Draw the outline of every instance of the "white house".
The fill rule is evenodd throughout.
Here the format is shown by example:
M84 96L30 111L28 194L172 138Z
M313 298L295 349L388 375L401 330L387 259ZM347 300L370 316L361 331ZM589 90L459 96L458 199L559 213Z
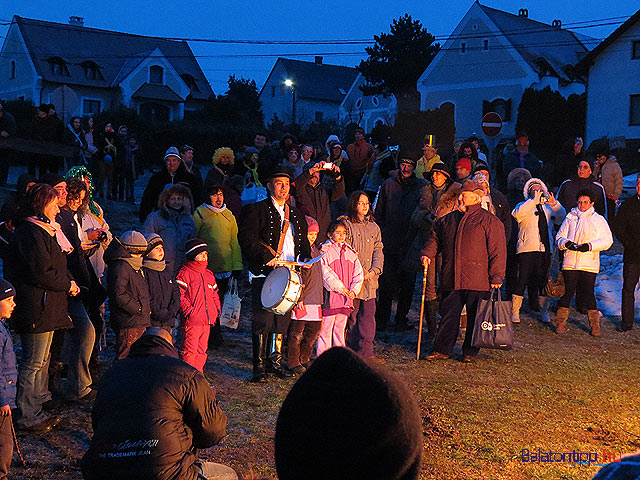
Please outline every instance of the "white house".
M457 138L465 138L474 133L481 135L481 119L485 112L494 111L500 114L504 123L499 137L514 136L518 108L524 89L531 87L541 89L549 85L566 97L573 93L584 93L586 80L575 72L575 66L588 52L588 38L562 28L559 19L551 25L531 20L526 9L521 9L516 15L485 6L476 1L464 16L434 59L419 79L417 87L421 95L421 110L427 110L442 107L453 108Z
M307 62L282 58L278 58L266 81L261 90L260 95L265 122L270 123L275 116L286 123L293 122L306 126L314 121L318 122L332 120L338 121L340 105L357 75L356 68L324 64L321 57L317 56L314 62Z
M364 86L366 82L365 78L359 73L348 91L340 106L339 113L339 123L343 124L356 123L368 133L380 122L385 125L393 125L397 111L397 102L394 96L385 97L382 95L364 95L359 87Z
M7 100L19 99L30 100L36 104L53 103L57 111L67 118L72 115L90 115L122 104L135 109L146 117L159 120L182 119L185 111L198 109L214 93L186 42L168 40L84 27L83 18L71 16L69 25L14 16L0 52L0 98Z
M639 10L588 54L580 64L588 73L586 135L587 142L603 137L613 137L640 138L640 10Z

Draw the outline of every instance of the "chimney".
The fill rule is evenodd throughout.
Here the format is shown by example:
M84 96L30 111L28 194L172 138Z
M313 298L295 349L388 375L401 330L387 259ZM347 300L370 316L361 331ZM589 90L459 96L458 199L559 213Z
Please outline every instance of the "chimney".
M315 64L320 65L324 64L323 63L323 56L315 56Z
M528 9L522 8L518 11L518 16L523 17L528 17Z
M70 16L69 19L69 25L84 27L84 17L74 16Z
M552 26L555 28L560 29L562 28L562 23L560 19L554 19L552 22Z

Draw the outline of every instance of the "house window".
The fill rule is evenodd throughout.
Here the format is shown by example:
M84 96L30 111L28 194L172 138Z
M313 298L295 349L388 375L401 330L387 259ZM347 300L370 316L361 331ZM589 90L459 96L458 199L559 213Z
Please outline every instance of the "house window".
M271 86L271 97L274 98L276 94L276 88L275 86Z
M629 126L640 126L640 94L630 95L630 117Z
M285 86L283 83L280 87L280 95L283 96L285 95Z
M315 122L322 122L323 116L323 112L321 111L316 111L315 114Z
M16 65L14 60L11 60L10 65L10 74L9 79L15 79L16 73Z
M640 59L640 40L636 40L632 42L632 59Z
M461 42L460 52L461 54L465 54L467 50L467 46L466 42Z
M83 102L83 114L86 115L92 114L91 115L100 113L101 109L101 102L98 100L90 100L84 99Z
M150 69L149 83L158 84L163 84L163 68L159 66L151 66Z
M54 75L70 76L68 68L65 61L58 57L55 57L48 60L51 68L51 73Z
M483 49L484 51L488 51L489 49L489 41L488 39L484 39L483 42Z
M104 80L100 70L99 66L93 62L83 62L82 65L86 79L93 80Z
M373 96L372 99L371 99L374 106L377 107L379 106L379 98L378 100L377 96Z
M483 117L486 113L493 112L498 113L504 122L507 122L511 120L511 115L512 105L511 99L501 99L499 98L492 101L483 101Z
M181 77L182 79L188 87L191 93L195 92L199 92L200 90L197 85L197 83L194 77L189 74L182 74Z
M355 103L355 107L356 109L360 109L362 106L362 98L358 98Z

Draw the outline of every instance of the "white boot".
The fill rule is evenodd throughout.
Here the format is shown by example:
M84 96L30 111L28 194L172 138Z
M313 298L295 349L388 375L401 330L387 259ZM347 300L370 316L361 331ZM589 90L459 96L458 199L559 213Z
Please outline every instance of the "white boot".
M521 296L513 294L512 297L512 323L520 323L520 309L522 305L523 300L523 296Z
M542 322L545 323L550 323L549 310L549 298L547 297L541 296L540 298L541 308L540 317Z

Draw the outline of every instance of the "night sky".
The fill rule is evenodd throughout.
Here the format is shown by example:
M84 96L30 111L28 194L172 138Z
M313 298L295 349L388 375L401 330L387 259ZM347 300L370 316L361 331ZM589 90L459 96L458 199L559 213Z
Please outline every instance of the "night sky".
M349 1L325 0L321 2L289 1L181 1L145 0L127 1L67 0L63 2L35 0L2 0L0 8L0 22L8 23L14 14L29 18L66 23L71 15L85 17L85 26L137 34L180 38L276 41L337 40L372 40L373 35L388 31L392 20L406 13L421 21L428 31L441 40L450 34L472 4L471 0L427 1ZM193 42L190 45L215 93L224 93L229 74L255 79L260 89L278 56L313 61L313 55L323 55L325 63L355 66L365 57L364 44L331 45L247 45ZM582 2L543 0L520 2L496 0L482 4L516 14L521 7L529 9L529 18L549 24L556 18L570 29L575 22L593 22L598 27L576 28L576 31L602 40L638 9L638 0L617 0L613 2L586 0ZM4 39L8 26L0 26L0 36ZM311 54L307 56L293 56L301 53Z

